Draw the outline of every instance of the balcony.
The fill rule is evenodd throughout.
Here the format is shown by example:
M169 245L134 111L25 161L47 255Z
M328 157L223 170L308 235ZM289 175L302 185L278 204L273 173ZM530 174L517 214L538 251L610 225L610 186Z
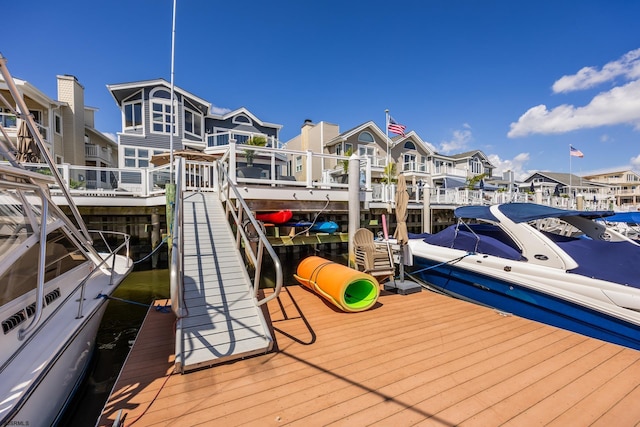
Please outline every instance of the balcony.
M206 135L207 147L208 148L223 146L227 146L231 140L234 140L236 144L245 144L251 137L263 137L267 139L267 147L280 148L280 144L275 138L264 134L247 132L237 131L232 131L220 132Z
M110 165L112 160L111 151L106 147L102 147L98 145L90 144L85 144L85 158L88 160L100 160Z

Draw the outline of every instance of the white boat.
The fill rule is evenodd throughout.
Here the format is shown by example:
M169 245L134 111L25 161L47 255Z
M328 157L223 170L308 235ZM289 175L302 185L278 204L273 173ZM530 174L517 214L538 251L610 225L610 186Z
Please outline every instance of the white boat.
M14 108L17 117L25 121L51 171L51 175L28 171L17 160L5 129L0 135L0 155L8 161L0 165L0 320L2 327L0 338L0 426L12 425L49 426L56 423L82 380L93 350L96 333L110 295L131 270L134 264L129 257L129 236L120 233L92 232L87 230L70 196L66 194L75 218L73 223L53 202L49 194L49 185L57 185L63 189L62 181L27 109L6 69L5 59L0 55L0 70L16 103L6 108Z
M507 312L636 349L640 350L640 244L594 220L612 215L612 211L589 212L564 210L535 204L514 203L489 206L470 206L457 208L454 215L460 219L458 223L436 234L413 237L408 244L412 261L411 275L442 292L489 306Z

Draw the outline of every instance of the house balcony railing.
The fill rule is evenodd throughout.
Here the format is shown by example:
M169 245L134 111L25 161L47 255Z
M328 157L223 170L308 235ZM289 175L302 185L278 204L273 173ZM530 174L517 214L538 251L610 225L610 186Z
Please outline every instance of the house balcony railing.
M206 143L207 148L226 146L232 141L238 144L245 144L250 138L257 137L264 137L267 141L267 146L271 147L280 148L280 142L272 136L268 136L264 134L240 131L235 130L233 131L219 132L205 135Z
M331 191L331 200L348 200L349 179L357 178L360 191L360 200L366 206L394 206L396 185L380 182L379 169L374 168L372 157L359 158L359 174L354 177L345 174L342 167L331 169L324 166L349 161L349 157L302 151L242 145L231 142L228 146L207 150L217 152L218 162L186 161L186 190L216 191L220 188L216 167L224 166L230 179L243 188L247 198L274 198L272 190L283 196L299 200ZM166 185L172 181L170 165L153 168L103 168L63 164L57 166L70 191L74 196L131 197L150 197L164 194ZM433 185L432 177L406 174L410 202L414 207L430 205L485 205L509 202L528 202L575 209L577 205L577 197L556 197L538 188L532 193L524 191L496 191L462 188L440 188ZM612 199L582 195L583 208L587 210L611 209ZM45 164L29 164L27 169L48 172ZM52 194L60 193L59 189L52 187ZM247 152L251 159L253 163L247 163Z
M92 144L85 144L85 156L87 160L94 159L98 159L110 164L111 164L112 159L110 150L106 147L101 146Z
M16 116L10 113L8 113L0 112L0 125L5 129L10 130L8 129L12 129L15 131L17 128L17 120Z
M429 172L429 169L428 164L424 163L414 162L416 161L409 161L411 162L406 162L402 164L402 171L406 172L425 173L425 174Z
M443 165L434 165L432 173L434 177L445 176L464 177L465 179L468 175L468 171L465 169L460 169L449 166Z
M19 122L16 117L16 116L9 113L0 113L0 125L7 133L11 137L17 137ZM36 125L44 141L50 143L49 134L49 128L40 124L36 122Z

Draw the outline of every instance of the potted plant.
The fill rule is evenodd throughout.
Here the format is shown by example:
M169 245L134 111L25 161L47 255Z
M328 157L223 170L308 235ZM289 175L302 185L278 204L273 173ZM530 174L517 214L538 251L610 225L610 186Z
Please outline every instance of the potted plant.
M262 136L251 136L247 141L245 145L265 147L267 143L266 137ZM245 150L245 156L246 162L249 167L253 165L253 160L255 156L255 150Z
M381 180L382 183L389 184L393 184L397 182L396 173L397 169L396 168L396 163L392 162L386 165L384 169L383 176Z
M340 182L343 183L347 183L348 181L349 161L348 159L346 160L340 160L339 163L342 166L343 172L340 176ZM351 157L353 153L353 152L352 148L349 148L345 153L346 158L347 157Z

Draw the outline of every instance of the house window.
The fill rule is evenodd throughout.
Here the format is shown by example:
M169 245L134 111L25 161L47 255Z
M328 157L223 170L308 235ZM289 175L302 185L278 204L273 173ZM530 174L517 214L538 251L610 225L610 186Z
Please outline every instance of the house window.
M0 125L5 128L16 128L17 126L17 120L15 115L9 109L5 108L0 108Z
M128 147L124 147L124 167L136 168L149 167L150 159L150 152L148 149L140 148Z
M482 163L476 159L472 159L470 163L471 171L471 172L475 174L479 174L483 173L483 170Z
M185 108L185 114L184 132L194 136L201 137L202 135L202 116L196 112Z
M295 172L302 172L303 169L302 164L302 156L296 156L295 161Z
M416 156L413 154L404 154L403 165L403 170L408 171L416 171Z
M350 143L345 143L344 148L345 146L345 155L347 155L349 153L353 153L353 145Z
M407 150L416 150L415 144L411 141L406 141L404 145L404 149Z
M56 114L54 117L54 132L59 135L63 134L62 133L62 121L60 116Z
M151 92L151 129L152 133L170 134L173 126L174 136L176 133L175 122L172 127L172 114L171 116L172 109L170 92L162 88L158 88Z
M362 131L358 136L358 141L360 142L369 143L373 143L374 141L374 139L372 135L367 131Z
M125 128L132 128L137 127L142 125L142 102L137 100L136 102L124 104L125 120Z
M370 147L366 146L362 147L358 147L358 155L362 158L366 157L370 157L373 161L374 153L374 147Z
M124 128L133 128L143 125L142 104L142 91L138 91L138 92L132 95L123 101L124 117Z
M248 117L245 115L238 115L233 118L232 122L235 124L252 125L252 120Z

